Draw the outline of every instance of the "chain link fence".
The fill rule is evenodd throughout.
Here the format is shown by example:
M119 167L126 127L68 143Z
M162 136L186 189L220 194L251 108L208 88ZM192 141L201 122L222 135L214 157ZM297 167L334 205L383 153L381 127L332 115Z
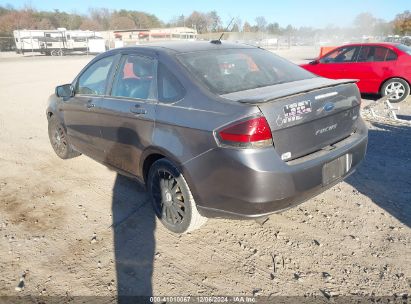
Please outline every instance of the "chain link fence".
M224 40L242 43L274 49L279 49L290 48L293 46L299 46L303 45L310 46L318 45L318 38L314 37L303 36L287 35L278 35L270 34L263 32L225 32L222 38ZM213 33L198 34L197 37L198 40L208 40L219 39L223 32L217 32Z
M13 37L0 37L0 52L8 52L15 51L16 49L15 43Z

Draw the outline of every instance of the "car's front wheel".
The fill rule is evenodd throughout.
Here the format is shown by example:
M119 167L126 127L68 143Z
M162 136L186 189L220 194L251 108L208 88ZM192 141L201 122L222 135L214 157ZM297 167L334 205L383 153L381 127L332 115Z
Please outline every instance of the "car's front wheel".
M394 78L387 80L382 87L380 92L382 96L392 95L389 99L390 102L397 103L402 101L406 99L410 93L410 87L408 83L404 80L400 78Z
M55 152L59 157L63 159L67 159L75 157L81 155L80 153L72 149L68 141L66 131L63 125L53 116L49 118L48 127L48 133L50 142Z
M171 231L177 233L183 233L192 231L203 225L208 219L201 216L197 210L195 202L188 185L182 173L167 159L160 159L153 164L149 171L147 182L149 192L155 213L165 227Z

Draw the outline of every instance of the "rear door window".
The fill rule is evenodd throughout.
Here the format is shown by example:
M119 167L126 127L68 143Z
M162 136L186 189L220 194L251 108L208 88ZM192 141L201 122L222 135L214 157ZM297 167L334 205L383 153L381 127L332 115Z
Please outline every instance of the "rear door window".
M397 56L396 55L393 51L388 49L389 48L378 46L362 46L358 56L357 62L379 62L396 60Z
M123 57L112 87L111 96L131 98L142 99L155 99L156 91L154 90L155 78L155 60L150 58L137 55L128 55Z
M392 61L397 60L397 55L394 51L390 50L389 49L385 60L386 61Z
M159 62L158 69L158 98L160 102L170 103L175 102L182 99L185 94L185 90L183 86L177 78L172 72L167 69L165 65Z
M388 49L384 47L374 47L374 55L373 53L374 58L373 62L380 62L385 61L388 53Z

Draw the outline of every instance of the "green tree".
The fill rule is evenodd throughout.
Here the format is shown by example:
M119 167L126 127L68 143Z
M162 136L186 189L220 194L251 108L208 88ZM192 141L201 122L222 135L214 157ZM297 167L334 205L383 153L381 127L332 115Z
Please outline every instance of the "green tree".
M242 31L242 27L243 27L241 18L237 17L236 17L234 21L234 23L232 31L234 32L234 31L238 32Z
M251 32L251 24L250 26L249 22L245 21L244 25L243 26L243 32Z
M121 30L130 29L134 29L136 26L134 22L130 17L118 15L115 15L111 17L110 24L110 29L115 30Z
M397 15L394 20L393 22L394 30L395 33L401 35L411 35L411 13L408 9L402 13Z
M376 19L376 22L374 28L374 34L380 36L386 36L393 33L393 26L392 22L387 22L381 19Z
M186 20L186 26L192 27L196 29L198 33L206 33L208 29L209 21L207 15L203 13L194 10Z
M280 27L278 23L276 21L275 23L271 23L267 25L267 31L269 34L273 34L276 35L280 34Z
M177 20L176 25L178 27L184 27L185 25L185 17L183 14L179 16Z
M99 31L103 30L102 25L100 24L96 21L89 18L87 18L83 20L80 26L80 29L83 30Z
M259 17L256 17L255 21L256 21L257 30L255 31L260 31L264 32L266 30L267 22L265 18L266 17L261 16L257 16Z
M207 16L207 29L209 32L213 32L220 31L222 26L221 19L217 13L216 11L212 11L208 13L207 12L206 18Z
M110 28L110 24L112 16L112 12L109 9L105 8L90 8L89 11L89 15L91 19L99 23L104 30L108 30Z
M240 32L240 29L236 23L235 22L231 29L231 32Z
M357 15L354 20L354 25L357 29L359 31L358 34L363 35L369 35L374 34L374 30L376 23L377 20L372 14L368 13L362 13L358 15Z

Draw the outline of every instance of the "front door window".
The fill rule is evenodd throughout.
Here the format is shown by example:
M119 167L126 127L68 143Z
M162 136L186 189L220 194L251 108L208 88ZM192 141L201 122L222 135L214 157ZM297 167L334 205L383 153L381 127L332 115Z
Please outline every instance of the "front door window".
M123 97L147 100L145 99L156 99L154 87L155 81L155 60L146 57L135 55L130 55L123 59L116 78L114 82L111 95L117 97Z
M321 63L340 63L355 62L356 55L358 52L358 47L352 46L348 46L350 47L345 47L339 48L335 50L320 60Z
M83 72L80 76L77 83L75 91L76 94L95 95L104 95L106 87L107 81L109 75L110 69L114 61L114 56L110 56L103 58L94 63Z

